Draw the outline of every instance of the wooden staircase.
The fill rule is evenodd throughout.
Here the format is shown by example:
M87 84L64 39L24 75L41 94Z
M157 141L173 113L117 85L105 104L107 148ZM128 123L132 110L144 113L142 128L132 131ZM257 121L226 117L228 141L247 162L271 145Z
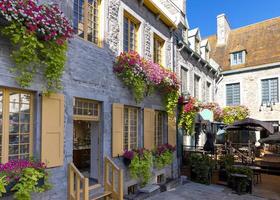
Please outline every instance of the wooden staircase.
M105 156L104 166L105 164L104 179L104 189L101 184L96 184L89 187L89 182L88 178L83 176L75 166L73 163L70 163L68 169L68 200L95 200L104 199L123 200L123 171L115 165L111 159Z

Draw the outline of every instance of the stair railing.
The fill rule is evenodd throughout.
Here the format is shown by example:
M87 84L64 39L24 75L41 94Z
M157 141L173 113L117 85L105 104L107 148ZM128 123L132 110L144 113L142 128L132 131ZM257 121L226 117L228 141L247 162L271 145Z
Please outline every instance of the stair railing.
M123 170L118 167L109 157L105 157L105 166L104 187L105 191L110 191L112 199L117 200L123 200Z
M73 163L70 163L68 167L68 200L89 200L89 182L88 178L84 177L75 166Z

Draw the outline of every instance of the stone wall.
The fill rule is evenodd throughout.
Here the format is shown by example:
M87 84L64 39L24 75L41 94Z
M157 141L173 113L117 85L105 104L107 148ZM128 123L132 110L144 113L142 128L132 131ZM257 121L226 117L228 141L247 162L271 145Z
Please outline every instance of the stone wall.
M261 106L261 79L272 78L276 78L276 77L280 78L280 70L279 66L272 68L265 68L257 70L252 70L245 72L241 72L234 74L228 75L224 75L222 81L218 84L218 88L216 96L216 100L222 107L226 106L226 84L240 82L240 95L241 105L244 105L248 107L250 111L250 116L257 119L267 121L280 121L280 104L278 103L272 106L273 111L265 106ZM261 107L261 112L260 110Z

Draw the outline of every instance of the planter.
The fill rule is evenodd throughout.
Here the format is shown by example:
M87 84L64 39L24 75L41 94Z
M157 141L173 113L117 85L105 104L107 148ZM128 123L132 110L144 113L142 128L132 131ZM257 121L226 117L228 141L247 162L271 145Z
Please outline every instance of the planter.
M228 175L226 169L220 169L219 172L219 180L225 182L229 181L228 180Z
M14 182L10 182L6 187L5 185L6 193L4 193L3 192L2 197L6 197L10 196L14 193L16 192L11 190L13 189L12 188L18 183L16 181L12 181ZM37 185L35 186L39 187L42 187L45 183L45 182L44 178L40 178L38 181Z
M218 184L219 182L219 170L214 170L212 171L211 184Z
M128 167L131 163L131 160L127 158L123 158L123 163L126 164L124 165Z

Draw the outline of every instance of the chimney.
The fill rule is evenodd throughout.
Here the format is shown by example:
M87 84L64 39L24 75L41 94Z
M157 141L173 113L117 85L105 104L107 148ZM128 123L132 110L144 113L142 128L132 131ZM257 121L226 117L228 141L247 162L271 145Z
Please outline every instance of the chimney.
M230 31L231 30L227 18L225 14L221 14L217 16L217 45L226 45Z

